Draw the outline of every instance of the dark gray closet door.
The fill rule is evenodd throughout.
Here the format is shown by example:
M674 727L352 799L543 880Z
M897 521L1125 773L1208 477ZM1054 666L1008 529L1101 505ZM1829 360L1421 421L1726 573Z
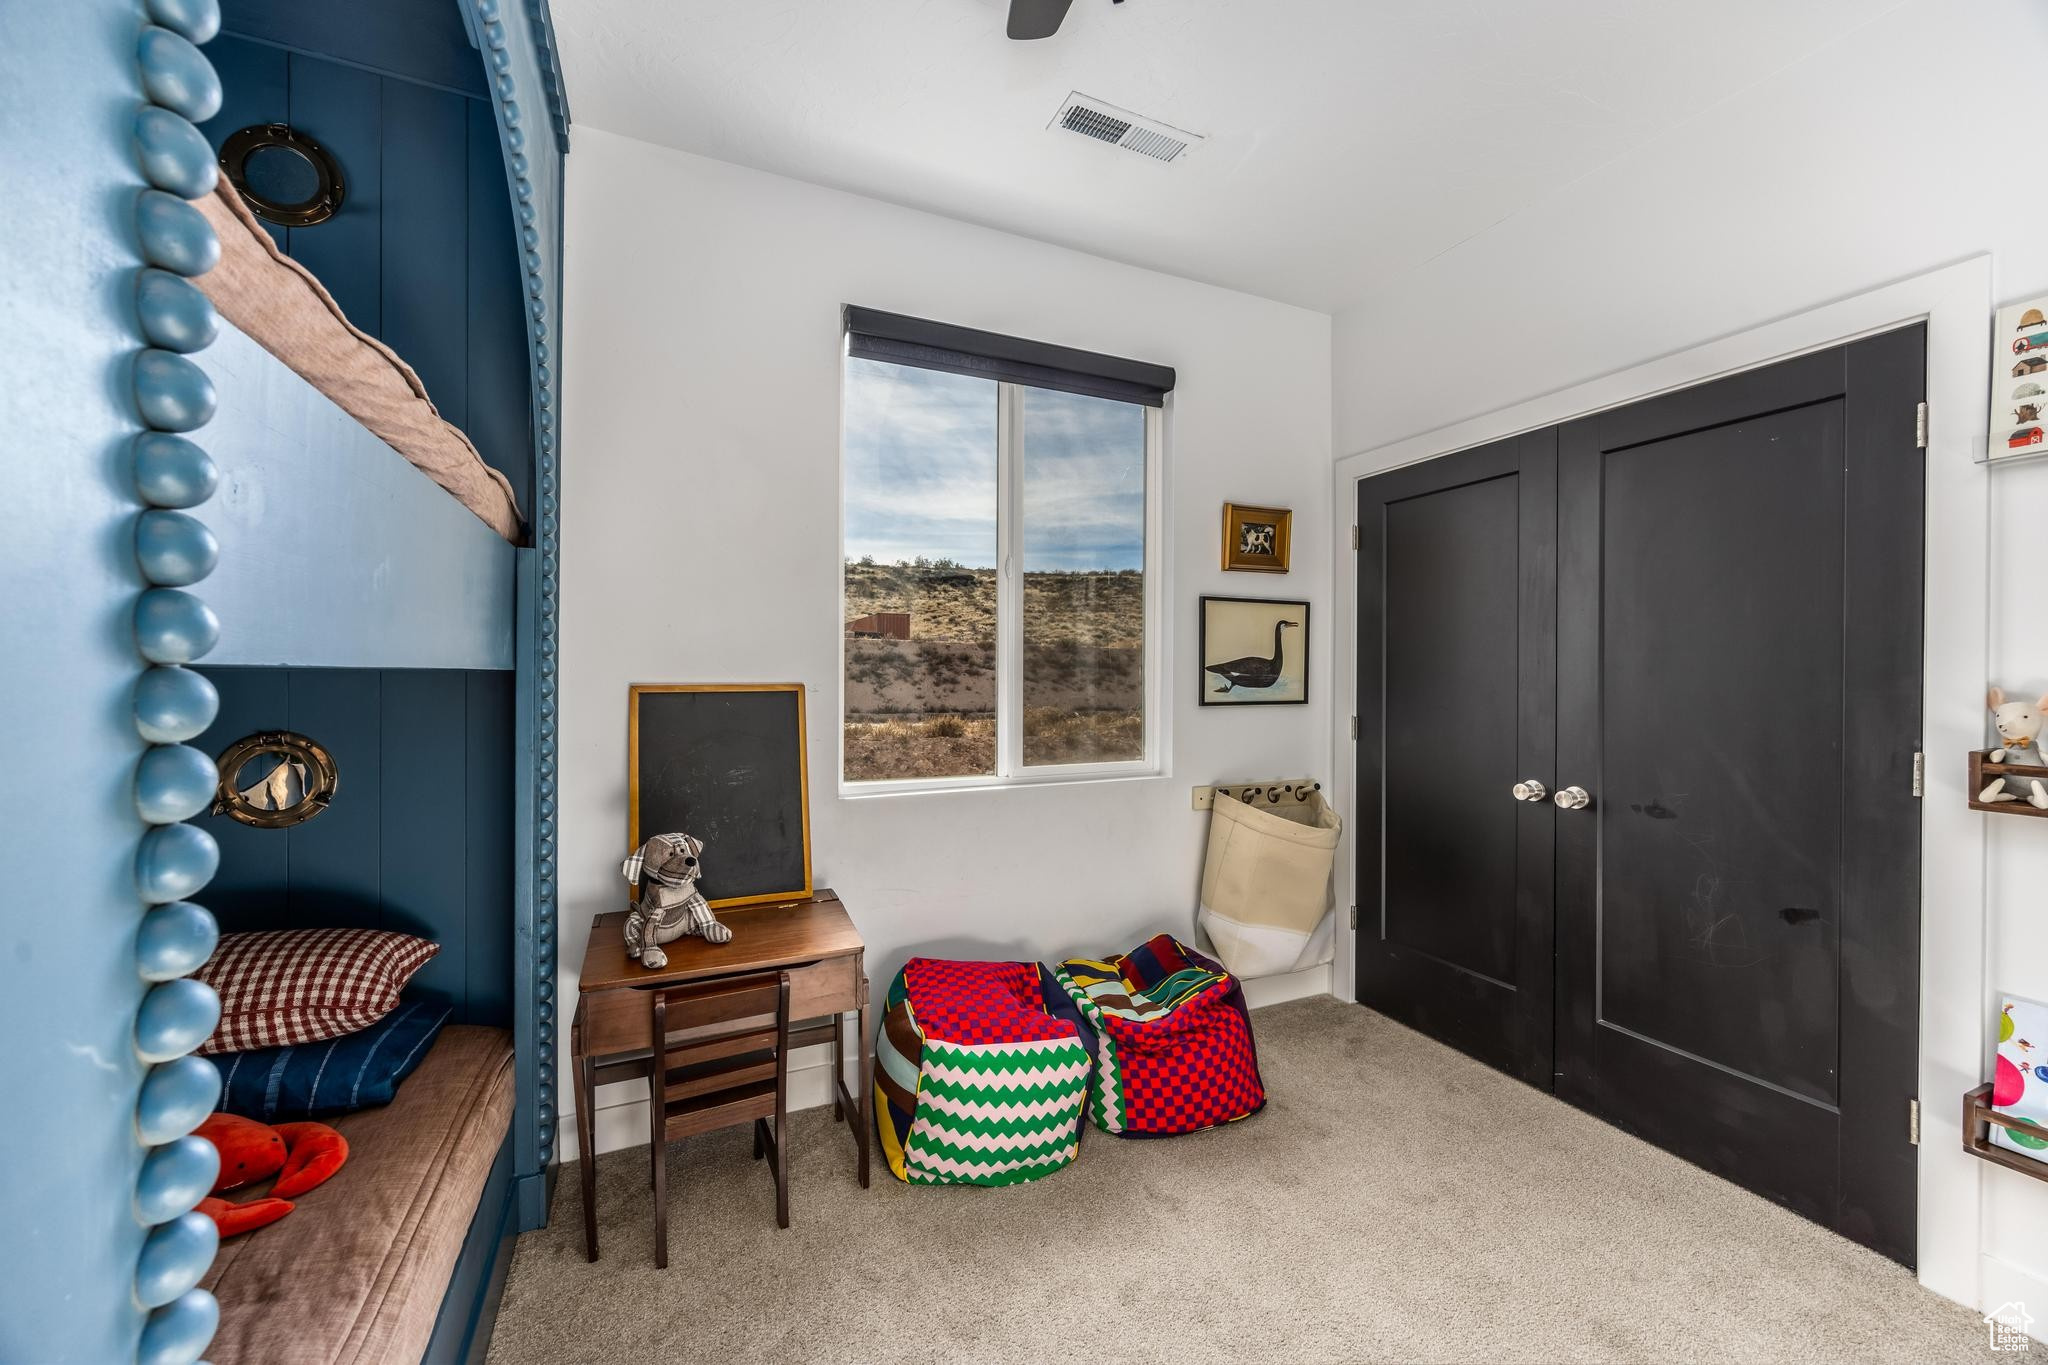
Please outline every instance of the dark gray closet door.
M1896 1259L1914 1256L1915 1164L1907 1127L1916 1067L1920 816L1910 784L1920 724L1923 470L1914 414L1924 390L1924 330L1918 327L1795 359L1570 424L1559 432L1559 696L1556 782L1586 789L1591 804L1557 813L1559 1095Z
M1358 897L1357 996L1364 1003L1547 1090L1552 1066L1553 917L1552 804L1511 794L1517 783L1551 783L1555 716L1555 432L1546 430L1361 481L1359 495Z

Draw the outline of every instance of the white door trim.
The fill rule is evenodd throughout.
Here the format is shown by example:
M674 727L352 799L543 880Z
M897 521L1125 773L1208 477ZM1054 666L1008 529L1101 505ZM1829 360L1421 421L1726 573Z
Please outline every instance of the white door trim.
M1989 660L1988 601L1989 475L1973 458L1983 443L1992 305L1992 258L1981 255L1539 397L1337 460L1333 477L1334 682L1338 699L1356 698L1355 559L1349 554L1358 480L1369 475L1571 419L1920 320L1927 322L1929 427L1927 461L1923 747L1928 755L1923 831L1918 1279L1951 1299L1980 1308L1981 1164L1960 1148L1960 1102L1986 1067L1987 935L1985 830L1966 802L1963 755L1983 740L1982 696ZM1340 808L1355 816L1351 704L1333 706L1333 758ZM1352 941L1341 925L1334 988L1343 998L1354 998ZM1355 904L1352 819L1339 855L1340 904Z

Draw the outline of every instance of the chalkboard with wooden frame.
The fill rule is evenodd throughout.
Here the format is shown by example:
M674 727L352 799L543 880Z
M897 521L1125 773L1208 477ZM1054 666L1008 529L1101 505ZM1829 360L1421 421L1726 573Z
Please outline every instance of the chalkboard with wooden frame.
M804 685L775 684L632 685L629 694L629 849L657 834L683 831L703 841L701 891L714 909L807 898L812 893Z

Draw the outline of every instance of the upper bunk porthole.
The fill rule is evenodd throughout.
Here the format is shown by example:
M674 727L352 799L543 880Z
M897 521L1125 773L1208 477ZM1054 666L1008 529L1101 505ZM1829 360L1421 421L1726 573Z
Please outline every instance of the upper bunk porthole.
M336 214L344 199L345 189L338 165L322 145L287 125L275 123L246 127L226 138L218 158L224 174L259 218L277 225L298 228L319 224Z
M313 740L293 732L275 731L252 734L230 746L217 760L219 783L212 814L225 814L242 823L261 828L286 828L308 820L327 808L337 788L337 770L330 752Z

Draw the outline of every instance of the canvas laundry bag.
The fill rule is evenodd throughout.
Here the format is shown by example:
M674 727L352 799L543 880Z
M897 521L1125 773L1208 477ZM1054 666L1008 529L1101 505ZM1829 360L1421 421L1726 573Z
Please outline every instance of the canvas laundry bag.
M1331 960L1334 922L1330 919L1330 878L1341 829L1341 819L1317 790L1304 802L1287 795L1277 804L1226 798L1213 805L1198 920L1226 969L1241 978L1289 973Z

